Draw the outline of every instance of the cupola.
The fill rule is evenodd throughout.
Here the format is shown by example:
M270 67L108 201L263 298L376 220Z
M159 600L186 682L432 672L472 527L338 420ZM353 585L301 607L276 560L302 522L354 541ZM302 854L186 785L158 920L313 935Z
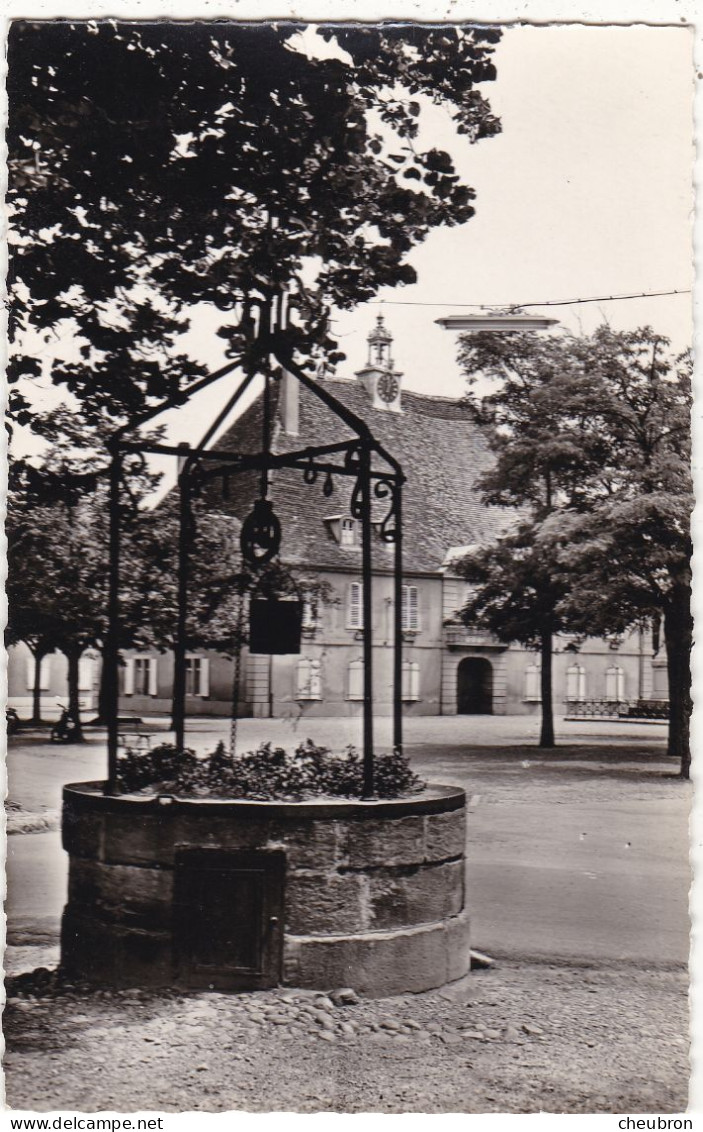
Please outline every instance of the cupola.
M368 356L366 366L357 372L356 376L367 391L373 408L377 410L400 411L401 405L401 373L395 370L391 350L393 340L392 336L385 326L383 316L378 315L375 326L368 335Z

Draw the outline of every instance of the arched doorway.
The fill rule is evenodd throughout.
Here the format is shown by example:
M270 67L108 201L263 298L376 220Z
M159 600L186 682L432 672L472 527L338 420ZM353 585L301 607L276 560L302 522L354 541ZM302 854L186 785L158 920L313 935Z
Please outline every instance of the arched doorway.
M493 714L493 671L491 663L485 658L466 657L459 663L457 671L457 714Z

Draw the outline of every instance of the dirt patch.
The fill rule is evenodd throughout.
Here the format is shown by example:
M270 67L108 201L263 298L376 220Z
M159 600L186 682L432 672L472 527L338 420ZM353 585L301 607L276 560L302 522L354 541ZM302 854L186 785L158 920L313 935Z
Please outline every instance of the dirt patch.
M684 969L504 964L434 992L337 1006L328 997L311 992L277 991L235 995L89 991L58 984L52 974L11 982L5 1017L7 1103L18 1109L213 1111L465 1112L670 1113L684 1111L688 1099L687 977Z

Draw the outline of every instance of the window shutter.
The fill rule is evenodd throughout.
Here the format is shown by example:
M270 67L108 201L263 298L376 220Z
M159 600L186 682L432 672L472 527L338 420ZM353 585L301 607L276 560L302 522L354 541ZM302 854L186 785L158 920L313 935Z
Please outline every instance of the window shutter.
M363 628L363 587L362 583L354 582L350 584L349 593L348 622L348 627L356 629Z
M297 699L307 698L310 681L310 663L307 658L301 658L297 664Z
M321 699L321 663L318 661L313 661L310 666L310 697L314 699Z
M157 696L158 692L157 669L157 662L156 658L148 658L148 694L151 696Z
M567 669L566 678L566 701L573 702L579 699L579 665L572 665Z
M85 656L80 658L79 663L79 691L86 692L93 691L94 663L92 657Z
M134 683L135 669L134 658L126 658L124 672L124 681L123 690L125 695L130 695L134 694Z
M420 626L419 619L419 592L417 586L412 586L406 585L401 587L401 624L403 631L418 631Z
M580 666L578 685L578 696L579 700L584 700L586 697L586 672L584 666Z
M419 630L419 594L417 586L408 586L408 630Z
M420 700L420 667L418 663L414 662L412 665L411 678L411 699L416 700Z
M539 665L531 664L526 667L525 672L525 700L531 702L541 702L541 670ZM571 698L568 691L568 673L567 676L567 699Z
M348 700L363 700L363 660L356 660L351 662L348 667Z
M621 701L625 699L624 674L623 669L618 666L613 665L606 670L606 699L613 701Z
M416 662L405 661L403 664L402 675L402 699L405 701L414 701L419 699L419 664Z
M200 681L199 694L204 697L208 697L210 693L209 686L209 658L205 657L200 657Z

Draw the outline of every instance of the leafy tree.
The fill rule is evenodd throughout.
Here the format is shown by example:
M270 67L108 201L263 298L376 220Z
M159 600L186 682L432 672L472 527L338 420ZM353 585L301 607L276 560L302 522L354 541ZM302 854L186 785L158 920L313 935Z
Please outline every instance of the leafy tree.
M461 338L459 359L468 377L468 401L495 454L495 463L478 481L486 504L515 509L517 526L497 544L473 553L460 564L461 573L477 587L462 613L466 621L492 631L500 639L540 650L542 719L539 746L554 747L552 660L554 634L570 627L562 606L567 584L562 571L554 570L554 555L547 553L537 537L547 517L566 508L583 506L585 484L601 463L604 445L589 416L598 393L588 373L585 345L575 339L541 338L533 334L513 332L503 335L485 332Z
M554 634L566 628L565 617L559 611L559 605L565 594L564 584L554 571L552 561L536 538L538 528L530 522L523 522L514 531L500 539L497 543L467 555L458 565L459 572L476 588L462 610L462 619L469 625L487 630L506 643L518 642L539 652L541 661L541 729L538 745L547 749L555 746L553 717L552 662Z
M555 625L586 636L616 634L652 618L663 618L667 653L670 701L669 753L681 758L682 774L688 775L689 749L691 616L690 609L690 515L692 507L690 468L690 358L673 356L668 343L648 328L620 333L603 326L590 337L539 339L524 335L478 335L463 342L462 361L473 370L473 389L480 373L495 383L483 397L472 395L477 418L485 422L497 461L483 480L486 502L514 506L529 518L532 561L523 576L518 565L504 575L507 620L509 624L515 584L523 577L522 600L539 617L545 595L550 597ZM500 598L496 591L494 616L500 620Z
M296 24L184 23L111 21L12 23L9 38L9 152L13 238L11 273L11 334L16 345L11 380L36 377L39 365L32 347L36 332L72 333L81 351L77 360L54 362L50 376L78 400L85 420L124 423L163 398L177 404L197 368L179 349L179 336L193 303L214 304L223 314L222 334L232 359L246 365L256 361L253 332L259 310L284 287L297 314L289 337L305 361L320 350L333 362L340 356L329 333L329 310L367 300L382 286L415 281L406 254L436 226L464 223L473 213L474 190L461 183L448 153L421 143L422 110L430 103L445 109L467 145L495 134L501 128L477 86L495 78L492 53L501 31L487 27L319 26L316 41L324 50L308 50L311 32ZM18 421L41 428L24 383L13 390L11 407Z
M621 632L644 620L663 620L669 685L669 754L680 760L682 776L688 777L690 765L689 724L692 705L690 659L692 644L690 519L694 503L690 465L691 356L672 354L669 342L647 327L633 332L615 332L603 327L592 338L592 364L600 392L590 420L605 442L607 455L588 487L588 505L544 524L541 542L544 550L570 578L569 592L560 606L573 625L589 634Z

